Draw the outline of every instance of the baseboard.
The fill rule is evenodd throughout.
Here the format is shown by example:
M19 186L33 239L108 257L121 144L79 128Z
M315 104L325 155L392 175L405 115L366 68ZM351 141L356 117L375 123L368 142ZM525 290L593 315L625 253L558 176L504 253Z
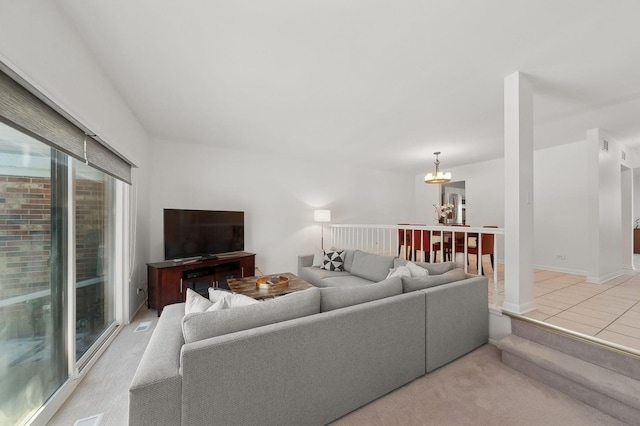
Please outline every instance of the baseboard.
M138 313L142 309L146 302L146 297L133 313L132 316L131 314L127 323L129 325Z
M533 269L537 269L555 272L571 274L585 276L586 276L588 271L569 268L564 268L546 265L542 265L536 264Z
M601 284L605 283L609 281L622 275L623 275L623 271L617 271L610 274L604 276L598 277L591 277L587 276L586 281L590 283Z

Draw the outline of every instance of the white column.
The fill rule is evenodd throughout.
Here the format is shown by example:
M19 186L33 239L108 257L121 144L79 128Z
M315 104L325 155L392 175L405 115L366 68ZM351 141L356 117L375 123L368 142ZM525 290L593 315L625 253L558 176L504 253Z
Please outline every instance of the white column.
M603 283L622 274L622 231L623 227L622 216L622 198L621 145L599 128L587 130L588 168L587 182L588 186L588 232L589 262L587 270L587 282L594 283ZM631 226L626 215L624 227L630 233Z
M534 236L533 225L533 86L526 76L517 71L504 79L504 140L505 162L505 294L503 309L515 313L522 314L535 309L533 285L533 240Z
M621 233L622 269L633 269L633 229L634 225L633 208L633 169L622 166L621 177L621 226Z

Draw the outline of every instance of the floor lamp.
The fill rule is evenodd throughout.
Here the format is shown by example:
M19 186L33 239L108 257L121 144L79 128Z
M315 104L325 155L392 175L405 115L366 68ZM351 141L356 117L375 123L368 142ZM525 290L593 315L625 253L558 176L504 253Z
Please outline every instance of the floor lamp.
M314 213L314 221L317 222L321 222L321 229L322 227L321 236L321 250L324 250L323 244L324 236L324 223L326 222L330 222L331 220L331 211L329 210L315 210Z

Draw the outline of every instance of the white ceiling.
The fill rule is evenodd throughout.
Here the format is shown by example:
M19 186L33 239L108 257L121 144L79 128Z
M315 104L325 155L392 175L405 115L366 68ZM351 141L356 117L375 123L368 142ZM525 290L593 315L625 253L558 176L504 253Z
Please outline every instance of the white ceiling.
M442 169L503 156L503 78L517 70L529 75L534 84L534 136L536 149L585 139L586 130L599 126L628 147L640 146L640 3L636 0L395 0L265 0L184 0L55 0L149 134L154 138L246 150L262 150L277 154L355 161L370 167L417 173L433 170L434 151L441 151Z

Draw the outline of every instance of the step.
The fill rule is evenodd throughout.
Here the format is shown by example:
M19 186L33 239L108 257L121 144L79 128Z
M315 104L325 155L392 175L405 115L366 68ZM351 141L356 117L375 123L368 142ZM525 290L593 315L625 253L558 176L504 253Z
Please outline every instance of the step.
M613 348L545 327L511 317L512 334L516 335L575 357L581 359L640 381L640 357L614 349Z
M513 334L500 340L497 345L502 351L502 361L507 365L554 388L627 423L636 424L640 423L640 381L606 368Z

